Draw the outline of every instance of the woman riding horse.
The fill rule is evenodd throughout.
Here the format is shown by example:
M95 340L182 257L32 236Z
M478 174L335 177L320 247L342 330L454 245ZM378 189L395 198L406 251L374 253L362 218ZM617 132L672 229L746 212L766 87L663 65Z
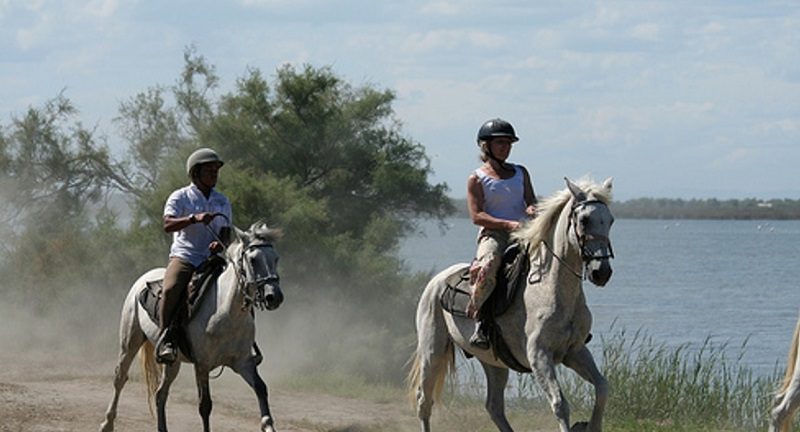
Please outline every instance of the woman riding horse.
M474 224L480 226L476 257L470 270L472 290L472 296L467 309L467 315L478 320L470 343L477 348L488 349L489 345L478 311L493 290L496 281L495 276L504 250L508 244L510 233L519 227L520 221L534 216L536 200L529 173L523 166L506 162L511 150L511 145L519 140L512 125L504 120L497 118L485 122L478 131L477 142L481 152L482 165L469 176L467 187L467 199L470 216Z

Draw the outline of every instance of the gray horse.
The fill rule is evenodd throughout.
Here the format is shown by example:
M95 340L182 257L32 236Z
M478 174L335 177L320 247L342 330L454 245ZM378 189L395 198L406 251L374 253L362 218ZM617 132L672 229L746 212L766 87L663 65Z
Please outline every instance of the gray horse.
M568 187L540 203L537 217L514 235L531 255L531 271L524 290L519 290L507 312L495 319L509 350L519 366L531 371L544 391L557 420L561 432L588 430L594 432L602 431L602 418L608 394L608 385L585 344L590 332L592 317L586 303L582 287L583 274L596 286L605 286L611 275L610 259L613 255L609 238L613 217L607 205L610 200L612 185L610 177L601 186L585 180L578 185L565 178ZM408 379L410 397L415 398L422 431L429 432L431 410L434 400L439 398L447 372L455 367L453 350L456 346L479 360L487 377L486 408L499 431L512 431L504 411L504 391L508 377L508 365L496 357L492 349L483 350L470 346L469 339L474 327L473 320L443 310L441 299L452 276L464 271L469 265L464 263L454 265L435 276L427 285L418 304L416 323L418 342ZM556 378L556 365L562 363L595 386L595 404L590 421L569 426L569 408Z
M211 431L209 419L212 406L209 389L209 371L225 365L238 373L257 394L261 415L260 428L261 432L274 432L273 422L268 403L267 387L257 371L257 360L251 350L255 339L254 306L262 306L269 310L277 308L283 300L277 272L278 255L272 244L280 234L262 223L252 224L248 231L236 230L236 240L227 248L225 255L228 265L213 288L206 292L191 319L185 327L185 334L191 347L199 398L199 409L205 432ZM134 283L123 305L120 323L120 352L114 380L114 392L101 427L102 432L112 432L120 393L126 381L129 368L137 353L141 351L144 374L148 389L148 403L155 396L158 431L167 432L166 405L170 385L178 374L182 361L188 361L182 354L177 362L162 368L155 363L154 346L159 334L159 323L152 321L137 299L147 282L162 279L165 269L159 268L148 271Z

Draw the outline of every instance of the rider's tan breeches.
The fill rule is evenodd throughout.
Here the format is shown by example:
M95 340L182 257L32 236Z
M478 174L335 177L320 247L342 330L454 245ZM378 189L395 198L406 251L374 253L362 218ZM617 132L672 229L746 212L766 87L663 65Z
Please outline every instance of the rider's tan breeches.
M171 322L179 301L186 289L191 278L194 268L190 263L176 258L170 258L164 274L162 297L161 301L160 326L162 330Z
M509 239L508 232L484 230L479 237L476 258L470 269L470 281L473 290L472 295L473 301L479 309L494 289L496 281L496 274L501 262L503 252L507 246Z

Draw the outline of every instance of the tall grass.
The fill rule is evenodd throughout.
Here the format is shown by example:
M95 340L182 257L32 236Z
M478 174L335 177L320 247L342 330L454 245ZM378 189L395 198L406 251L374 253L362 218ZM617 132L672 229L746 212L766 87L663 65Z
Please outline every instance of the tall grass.
M631 335L624 330L612 329L612 333L601 338L602 351L601 368L612 388L605 418L610 430L695 431L749 431L766 429L770 405L780 375L777 369L768 377L755 376L750 369L741 363L746 346L746 341L735 358L729 357L730 350L726 343L715 344L709 336L699 347L688 344L672 347L656 341L641 330ZM594 398L592 387L561 367L561 381L576 417L588 417ZM541 393L531 377L525 376L520 383L525 399L541 399Z

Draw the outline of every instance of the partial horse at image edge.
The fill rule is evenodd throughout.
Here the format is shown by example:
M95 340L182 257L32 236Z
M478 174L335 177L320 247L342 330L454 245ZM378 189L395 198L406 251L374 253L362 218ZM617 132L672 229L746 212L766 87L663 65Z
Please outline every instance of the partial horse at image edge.
M775 396L771 413L769 432L789 432L791 427L794 413L800 405L800 351L800 317L799 315L792 338L791 346L788 352L786 371L781 384Z

